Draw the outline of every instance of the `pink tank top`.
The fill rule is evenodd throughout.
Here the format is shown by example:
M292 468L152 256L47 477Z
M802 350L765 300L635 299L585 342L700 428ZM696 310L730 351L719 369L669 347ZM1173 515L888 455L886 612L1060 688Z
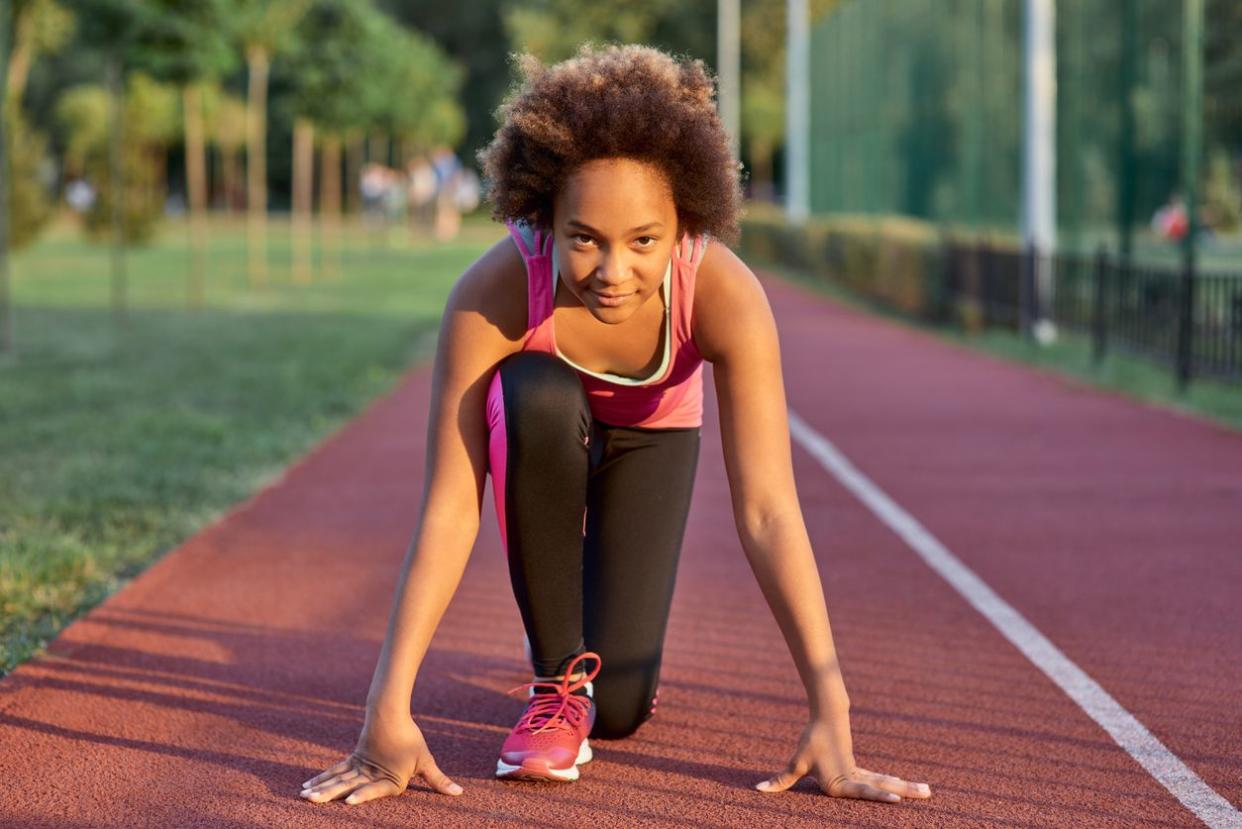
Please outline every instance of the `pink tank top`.
M651 428L678 428L699 427L702 423L702 358L692 339L691 326L695 278L708 243L707 235L693 238L684 235L675 247L666 277L665 356L662 366L652 377L640 380L593 373L572 363L556 348L553 312L557 274L553 271L553 235L508 221L507 227L525 261L528 281L528 314L527 331L522 350L551 353L574 367L583 383L593 417L609 425Z

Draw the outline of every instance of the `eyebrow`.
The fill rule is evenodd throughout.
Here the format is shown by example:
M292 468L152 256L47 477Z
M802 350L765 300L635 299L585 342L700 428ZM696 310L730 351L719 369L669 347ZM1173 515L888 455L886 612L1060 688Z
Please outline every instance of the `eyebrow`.
M633 228L626 232L627 235L658 227L663 228L663 222L655 221ZM577 220L571 220L566 224L587 230L598 235L603 235L599 231L584 223Z

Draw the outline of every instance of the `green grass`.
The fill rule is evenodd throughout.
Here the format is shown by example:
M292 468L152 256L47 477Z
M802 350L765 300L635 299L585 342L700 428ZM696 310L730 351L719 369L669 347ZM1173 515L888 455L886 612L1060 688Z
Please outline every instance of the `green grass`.
M1108 353L1097 368L1092 364L1090 339L1086 336L1062 329L1054 343L1043 347L1006 329L987 329L974 335L955 328L929 325L913 319L838 285L781 265L752 263L756 267L812 289L849 306L931 334L949 342L999 357L1053 371L1085 382L1097 388L1185 413L1205 417L1226 426L1242 430L1242 384L1230 384L1206 378L1193 378L1184 396L1178 393L1173 371L1141 358L1114 351Z
M253 290L246 285L244 232L223 222L213 229L207 281L207 307L197 312L186 311L188 255L183 224L169 224L154 245L128 255L130 324L120 329L111 313L107 248L88 244L73 229L60 227L13 261L18 359L0 365L0 671L7 672L39 652L64 626L114 592L168 550L279 475L281 470L391 387L406 368L431 354L443 301L456 276L505 230L475 220L455 243L409 242L401 229L387 239L356 231L346 234L341 280L290 285L288 226L275 221L269 247L270 287Z

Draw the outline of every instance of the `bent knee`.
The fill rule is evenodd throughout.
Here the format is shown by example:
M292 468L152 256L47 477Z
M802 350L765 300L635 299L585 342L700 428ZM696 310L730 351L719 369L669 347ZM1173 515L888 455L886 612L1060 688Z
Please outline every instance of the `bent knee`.
M636 732L642 724L652 717L649 712L640 716L627 716L605 715L597 710L597 716L589 736L593 738L604 739L621 739L629 736Z

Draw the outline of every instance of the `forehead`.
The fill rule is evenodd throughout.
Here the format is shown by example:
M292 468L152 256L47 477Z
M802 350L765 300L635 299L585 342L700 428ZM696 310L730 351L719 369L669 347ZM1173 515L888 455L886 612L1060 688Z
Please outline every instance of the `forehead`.
M563 220L580 219L589 214L597 221L616 220L620 222L629 221L637 214L648 216L653 220L664 220L675 210L672 189L663 171L649 163L627 158L594 160L584 163L570 173L555 200L554 210Z

